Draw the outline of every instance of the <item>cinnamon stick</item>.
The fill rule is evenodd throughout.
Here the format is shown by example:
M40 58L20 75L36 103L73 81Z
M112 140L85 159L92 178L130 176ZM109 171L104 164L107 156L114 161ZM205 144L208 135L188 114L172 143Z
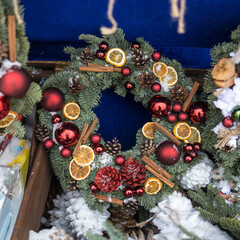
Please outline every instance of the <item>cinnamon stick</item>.
M163 133L168 137L179 146L181 145L181 142L171 133L165 128L157 122L155 121L154 123L157 129L161 131Z
M165 183L170 187L173 188L175 184L166 178L164 177L148 165L145 165L145 168L154 175Z
M224 199L228 199L231 198L231 195L222 195L221 197Z
M184 103L183 106L183 111L185 112L187 109L193 98L197 91L200 84L197 82L195 82L190 92L188 97Z
M8 15L8 36L9 52L9 60L13 62L16 61L17 54L16 45L16 22L15 15Z
M163 176L164 177L168 179L172 178L171 177L171 175L169 174L161 167L155 162L150 158L146 156L143 156L141 160L148 165L153 169Z
M99 200L100 200L114 204L118 205L123 206L123 200L122 200L115 198L110 197L103 195L95 193L93 193L94 197Z
M84 136L82 140L82 143L85 143L89 137L90 135L93 131L96 126L97 122L98 124L98 120L99 119L95 118L92 123L88 130Z
M81 145L82 144L82 140L86 133L88 128L88 124L86 122L83 127L82 131L77 144L75 147L74 151L73 152L73 156L75 156L77 152L77 151Z
M112 66L106 66L94 64L89 63L91 64L88 64L88 66L81 66L79 67L79 71L97 72L121 72L121 68L116 67Z

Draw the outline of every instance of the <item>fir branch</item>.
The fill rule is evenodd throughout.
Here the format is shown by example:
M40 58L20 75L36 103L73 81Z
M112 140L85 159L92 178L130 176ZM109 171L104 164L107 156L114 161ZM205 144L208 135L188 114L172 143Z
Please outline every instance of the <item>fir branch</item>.
M22 122L18 120L14 120L9 126L4 129L4 132L16 137L20 138L24 138L26 131L23 125L22 126Z

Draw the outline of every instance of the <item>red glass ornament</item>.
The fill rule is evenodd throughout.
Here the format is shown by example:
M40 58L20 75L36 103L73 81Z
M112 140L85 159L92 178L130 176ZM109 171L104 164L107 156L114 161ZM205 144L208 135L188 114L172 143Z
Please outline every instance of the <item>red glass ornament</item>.
M186 164L190 164L193 160L192 156L189 154L185 154L183 157L183 159Z
M71 157L72 153L70 149L66 147L65 147L63 148L62 148L60 152L62 157L67 158Z
M117 155L115 159L115 163L119 166L120 166L124 165L125 161L125 157L121 155Z
M180 113L182 110L182 105L179 103L177 102L173 104L172 107L172 111L176 113Z
M100 143L101 139L101 135L100 135L96 133L95 133L91 135L90 139L91 143L95 145Z
M134 192L135 192L136 196L143 196L145 191L144 192L144 188L141 186L140 186L136 188Z
M51 149L54 145L55 144L53 140L49 138L45 140L44 143L44 147L47 149Z
M126 187L124 190L124 195L126 198L130 198L133 197L134 193L134 191L132 187Z
M0 79L0 91L6 95L10 97L13 97L22 98L25 94L29 88L31 82L31 78L27 71L22 68L17 66L13 66L5 71L6 72Z
M154 51L152 54L152 60L156 62L160 60L161 58L161 53L158 51Z
M62 117L58 114L54 114L52 117L52 123L55 124L60 123L62 121Z
M157 83L155 83L151 86L151 90L156 93L160 92L161 90L161 84Z
M122 75L125 77L129 76L131 73L131 69L128 67L123 67L121 70Z
M2 119L8 115L10 108L10 101L8 97L3 95L1 96L0 97L0 119Z
M169 99L167 97L160 95L156 95L149 100L148 104L148 108L151 113L153 117L161 117L166 116L169 112L171 107L171 103Z
M169 123L173 123L177 121L177 116L173 113L169 113L167 116L167 120Z
M193 145L193 149L195 152L199 152L201 149L201 144L199 142L195 142Z
M76 144L79 138L80 134L78 127L73 123L69 122L64 122L57 130L56 128L55 135L56 141L61 145L65 146L66 147L72 146L72 145Z
M97 50L96 55L97 58L101 60L105 59L105 51L101 50Z
M188 120L188 113L184 112L180 112L178 115L178 120L182 122L184 122Z
M94 153L99 155L103 154L104 150L104 146L101 144L97 144L94 148Z
M97 186L93 181L90 185L90 188L93 193L94 193L98 192L99 188Z
M131 90L135 88L135 84L130 82L131 81L127 81L125 84L125 89L127 90Z
M229 116L225 117L222 121L223 126L227 128L231 128L233 126L234 122L233 118Z
M63 92L57 88L53 87L49 87L43 91L41 103L42 108L50 112L55 112L59 110L63 107L65 100L65 98Z
M197 154L198 156L197 152L191 152L190 154L194 161L195 158L196 160Z
M106 41L102 41L99 45L100 50L107 51L108 49L108 43Z
M131 44L131 48L138 49L142 48L141 47L140 43L136 41L135 41Z
M159 162L160 161L162 164L167 165L172 165L178 162L180 158L181 154L181 151L177 144L171 141L165 141L160 144L159 145L156 149L156 154Z
M206 115L208 108L206 103L199 101L195 101L197 102L193 102L188 109L189 118L194 124L198 124L203 123L206 121Z
M193 145L190 143L188 143L184 145L184 151L188 154L189 154L194 151Z

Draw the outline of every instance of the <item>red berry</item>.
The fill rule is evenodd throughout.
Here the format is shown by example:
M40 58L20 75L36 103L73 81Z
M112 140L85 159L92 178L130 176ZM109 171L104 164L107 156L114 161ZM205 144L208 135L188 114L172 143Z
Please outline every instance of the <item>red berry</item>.
M55 144L53 140L49 138L45 140L44 143L44 147L47 149L51 149L54 145Z
M100 135L96 133L95 133L91 135L90 139L91 143L95 145L100 143L101 139L101 135Z
M90 188L93 193L96 193L99 189L95 183L94 182L90 184Z
M134 191L132 187L126 187L124 190L124 195L126 198L130 198L134 195Z
M135 41L131 44L131 48L136 49L140 49L141 47L140 43L136 41Z
M161 53L158 51L154 51L152 55L152 60L156 62L160 60L161 58Z
M62 157L67 158L71 157L72 153L70 149L68 147L64 147L63 149L62 147L60 154L61 152Z
M183 122L188 120L188 113L184 112L180 112L178 115L178 117L179 121Z
M182 110L182 105L181 104L176 102L176 104L175 102L172 106L172 111L176 113L180 113Z
M106 41L102 41L99 45L100 50L107 51L108 49L108 43Z
M231 128L232 127L234 123L234 119L232 117L228 116L226 117L222 120L222 122L223 126L227 128Z
M188 164L192 162L193 160L192 156L189 154L185 154L183 157L185 163Z
M145 191L144 192L144 188L142 186L138 186L135 190L136 197L137 196L143 196Z
M190 154L194 149L192 144L190 143L188 143L184 145L184 151L188 154Z
M160 92L161 90L161 84L157 83L154 83L151 87L152 91L156 93Z
M191 155L193 159L194 160L197 156L197 152L191 152L190 156Z
M170 123L173 123L177 121L177 116L173 113L169 113L167 117L167 121Z
M201 144L199 142L195 142L193 145L193 148L195 152L199 152L201 149Z
M128 67L123 67L121 70L122 75L125 77L129 76L131 73L131 69Z
M125 157L121 155L118 155L117 157L116 155L115 162L118 166L120 166L124 165L125 161Z
M105 59L105 52L102 50L97 50L96 55L97 58L102 60Z
M62 117L58 114L54 114L52 117L52 123L55 124L60 123L62 121Z
M104 146L101 144L99 144L95 146L94 149L94 153L99 155L103 154L104 150Z

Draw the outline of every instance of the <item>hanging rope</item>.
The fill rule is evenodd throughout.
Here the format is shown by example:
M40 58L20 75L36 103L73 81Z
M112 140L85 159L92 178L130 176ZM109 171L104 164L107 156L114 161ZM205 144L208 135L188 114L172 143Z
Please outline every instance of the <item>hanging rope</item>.
M180 16L179 11L178 4L178 0L171 0L171 17L174 18L179 18L179 14Z
M109 35L115 33L117 29L118 23L116 21L113 17L113 8L114 6L115 0L109 0L108 5L108 7L107 16L109 20L112 24L112 27L110 28L105 27L101 27L100 30L102 35Z
M22 24L23 22L23 21L19 13L18 6L18 1L17 0L13 0L14 11L18 24Z

